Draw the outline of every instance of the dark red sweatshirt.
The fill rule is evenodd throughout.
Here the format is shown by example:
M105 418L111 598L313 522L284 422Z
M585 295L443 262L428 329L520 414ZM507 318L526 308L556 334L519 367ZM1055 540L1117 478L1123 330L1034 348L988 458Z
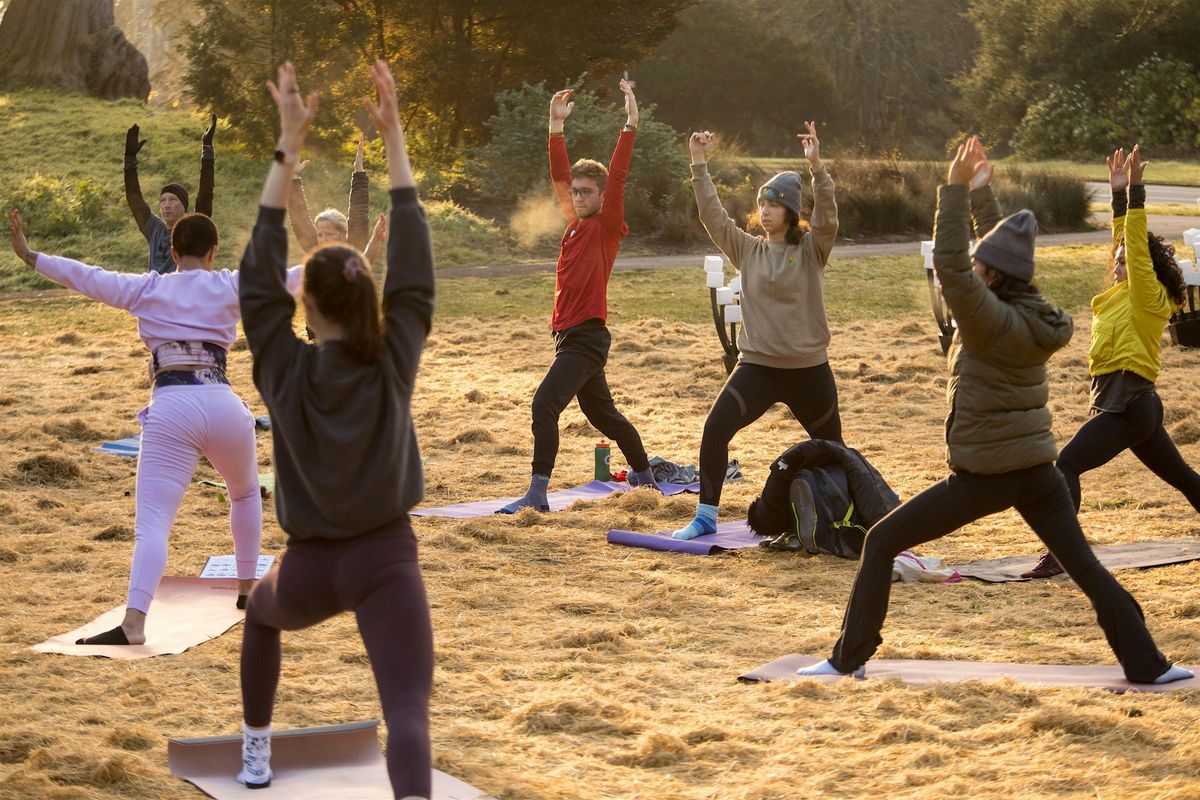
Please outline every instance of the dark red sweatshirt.
M559 332L591 319L607 320L607 285L621 241L630 231L624 221L624 190L635 138L634 131L623 131L620 135L609 166L609 173L600 212L586 219L580 219L575 213L570 194L571 182L570 166L564 136L555 134L549 137L550 174L560 205L569 222L562 238L556 272L556 282L552 330Z

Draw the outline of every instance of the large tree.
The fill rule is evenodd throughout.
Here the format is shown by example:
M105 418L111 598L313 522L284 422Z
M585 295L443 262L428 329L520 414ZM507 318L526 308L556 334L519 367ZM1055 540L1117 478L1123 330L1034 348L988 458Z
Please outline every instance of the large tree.
M366 92L365 65L376 56L388 59L399 80L404 122L414 132L412 145L445 163L448 154L487 138L486 121L496 109L496 93L545 80L556 86L581 73L610 74L641 58L674 29L678 12L695 0L526 0L277 0L263 3L250 0L199 0L201 20L189 29L190 88L199 105L217 111L242 133L259 138L268 136L274 125L261 87L279 61L292 59L305 86L323 91L316 131L319 135L344 134L358 107L358 99Z
M86 92L105 99L124 97L147 98L150 88L146 60L115 24L113 0L10 0L0 21L0 85L8 88L41 87Z

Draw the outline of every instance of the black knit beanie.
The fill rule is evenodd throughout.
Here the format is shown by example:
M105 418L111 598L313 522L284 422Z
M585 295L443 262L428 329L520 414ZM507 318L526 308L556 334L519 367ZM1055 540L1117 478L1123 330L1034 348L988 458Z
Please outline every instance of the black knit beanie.
M161 189L160 194L169 193L176 195L184 206L186 211L189 206L189 195L187 190L181 185L177 183L169 183Z

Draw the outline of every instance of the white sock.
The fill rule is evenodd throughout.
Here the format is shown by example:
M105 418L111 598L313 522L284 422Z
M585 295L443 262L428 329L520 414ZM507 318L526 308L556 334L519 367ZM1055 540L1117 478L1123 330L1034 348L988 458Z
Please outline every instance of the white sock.
M271 725L258 728L253 727L243 722L243 768L236 778L239 783L256 786L269 784L273 777L270 767L270 747Z
M1171 666L1168 670L1153 681L1154 684L1164 684L1176 681L1189 679L1194 677L1194 672L1178 666Z
M827 675L847 677L852 675L858 679L862 679L865 675L865 666L859 668L852 673L844 673L837 670L827 659L807 667L801 667L796 670L796 674L804 676L822 676Z

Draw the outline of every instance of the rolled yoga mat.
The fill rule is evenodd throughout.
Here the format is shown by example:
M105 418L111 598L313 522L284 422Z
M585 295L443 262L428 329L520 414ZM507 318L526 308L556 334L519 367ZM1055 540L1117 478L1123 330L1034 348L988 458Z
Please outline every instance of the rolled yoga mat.
M649 549L653 550L706 556L729 550L757 547L765 538L753 533L745 521L718 523L717 533L700 536L690 540L679 540L673 539L669 530L650 534L619 530L609 530L606 538L609 543Z
M236 608L237 580L190 577L164 577L160 583L146 620L146 642L141 645L75 645L76 640L110 630L121 623L125 612L125 605L111 609L90 623L69 632L55 636L33 647L34 651L77 656L97 656L120 659L138 659L161 655L174 655L219 636L244 619L245 612Z
M865 680L898 680L913 687L922 687L937 683L955 683L967 681L994 681L1008 678L1023 684L1041 686L1063 686L1104 689L1115 692L1161 693L1184 689L1200 689L1200 677L1161 685L1129 683L1119 665L1089 666L1020 664L919 660L898 660L880 659L868 661ZM848 679L836 676L798 676L795 669L817 663L823 659L793 654L784 657L739 676L739 681L752 682L815 680L826 682Z
M335 798L339 800L392 800L393 796L387 773L385 759L379 748L377 736L378 720L276 732L271 736L271 766L274 776L269 787L248 793L245 786L236 782L235 777L241 766L241 735L169 740L168 762L172 775L191 783L214 800L244 800L248 797L267 799L308 800ZM489 800L482 791L434 769L431 800Z
M551 511L561 511L575 502L583 500L595 500L617 493L629 491L630 487L625 483L611 481L607 482L594 480L586 484L574 488L549 492L547 496ZM459 519L474 518L494 514L507 505L519 499L519 497L504 498L463 503L435 508L419 509L409 512L414 516L433 516ZM686 492L699 493L699 482L690 484L660 484L660 488L665 496L672 496Z
M1144 568L1200 560L1200 538L1194 537L1131 543L1095 548L1094 552L1101 564L1109 571L1130 568ZM1029 580L1020 577L1021 573L1032 569L1038 560L1038 556L1014 556L973 562L952 566L963 576L994 583Z

